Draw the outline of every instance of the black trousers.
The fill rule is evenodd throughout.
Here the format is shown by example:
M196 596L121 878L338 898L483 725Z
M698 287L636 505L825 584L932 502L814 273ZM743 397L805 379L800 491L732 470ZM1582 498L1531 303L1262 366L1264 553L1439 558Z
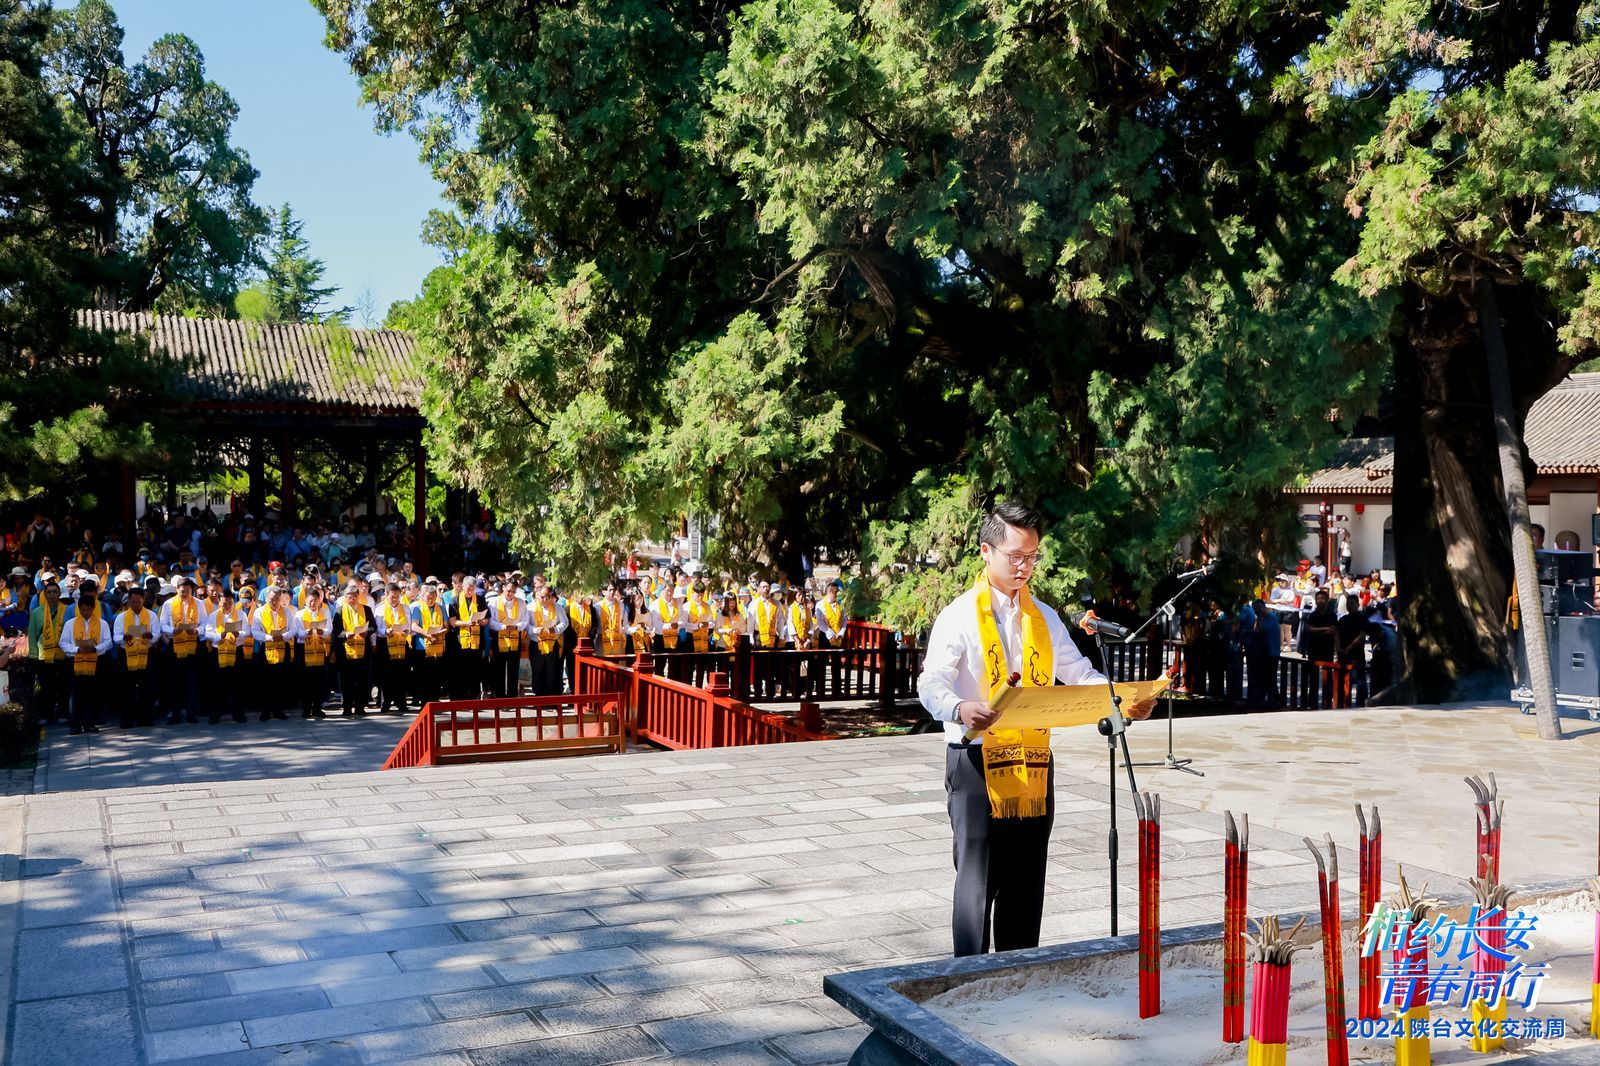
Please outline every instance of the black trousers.
M536 643L530 650L530 673L532 694L536 696L558 695L562 693L561 673L562 669L562 655L558 649L548 653L540 652Z
M72 729L78 730L84 727L98 724L100 713L101 689L97 663L97 671L86 674L79 674L74 671L71 675L71 710L69 722Z
M166 704L169 725L180 721L197 722L198 718L202 664L198 651L185 657L174 657L171 664L170 687Z
M412 691L420 707L427 702L444 699L446 695L443 689L445 658L441 656L430 657L423 653L415 653L412 663Z
M485 661L481 649L456 649L453 654L447 653L450 679L450 697L454 699L475 700L480 699L485 669Z
M510 651L500 651L497 640L489 671L488 695L492 698L513 698L520 695L520 675L521 653L520 647Z
M364 714L370 700L371 685L368 659L365 655L358 659L346 653L341 660L339 667L340 689L342 701L342 710L349 712L360 711Z
M286 711L297 704L299 696L297 691L298 669L293 660L292 648L285 652L284 660L275 664L267 661L264 654L260 669L260 710L263 721L269 716L283 717Z
M120 723L123 728L152 725L153 720L153 693L148 665L137 670L131 670L124 665L118 672L117 677L122 689Z
M303 712L314 712L322 710L330 690L331 680L331 664L324 662L320 664L303 663L302 668L301 688L302 698L301 708Z
M255 659L248 655L236 655L231 665L223 665L219 660L215 687L212 697L212 718L219 718L224 714L230 714L236 721L243 722L246 714L255 704L260 684L260 678Z
M996 950L1003 951L1038 946L1043 909L1047 854L1054 813L1054 760L1048 778L1046 815L1038 818L993 819L985 781L981 746L947 745L946 789L953 834L953 854L956 873L952 925L955 957L987 953L992 938Z
M39 721L49 723L65 719L68 713L71 679L71 663L63 659L55 662L35 661L36 713Z
M378 651L374 662L378 677L380 712L388 711L391 706L400 711L405 711L409 688L409 666L406 649L402 648L397 652L391 652L385 643Z

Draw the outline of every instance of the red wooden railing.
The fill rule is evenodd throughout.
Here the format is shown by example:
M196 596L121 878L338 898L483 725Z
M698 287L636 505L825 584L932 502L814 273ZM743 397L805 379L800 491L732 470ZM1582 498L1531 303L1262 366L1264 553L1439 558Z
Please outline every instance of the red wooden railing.
M391 769L438 765L444 761L487 761L534 758L565 754L621 753L625 743L622 707L626 695L612 690L579 695L429 702L419 713L382 768Z

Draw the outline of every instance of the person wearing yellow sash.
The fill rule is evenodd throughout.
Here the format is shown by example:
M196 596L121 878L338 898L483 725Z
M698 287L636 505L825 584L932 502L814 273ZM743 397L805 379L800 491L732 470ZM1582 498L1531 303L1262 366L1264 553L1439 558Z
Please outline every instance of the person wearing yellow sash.
M105 620L97 598L97 586L90 580L80 586L78 603L74 617L66 622L60 638L60 649L71 663L72 695L69 734L99 733L97 724L101 701L100 678L101 665L112 646L112 632Z
M537 696L562 694L562 639L568 623L556 600L553 590L547 585L542 585L537 589L538 597L529 611L528 633L532 644L530 648L530 676L533 695Z
M488 604L492 646L487 688L490 699L520 696L520 670L529 622L530 611L523 600L517 578L507 574L500 582L497 594L489 599ZM530 668L537 666L530 659ZM537 588L543 584L536 581Z
M845 620L843 606L838 600L839 588L838 584L830 583L825 588L822 601L816 605L815 622L819 646L836 648L844 646Z
M694 652L705 653L710 651L713 632L717 625L717 614L715 608L708 598L708 589L704 582L696 582L685 607L686 620L685 627L689 632Z
M626 654L626 609L620 598L616 585L608 582L604 588L602 601L598 606L598 622L600 629L600 654L609 656Z
M629 639L628 654L636 656L643 651L649 651L654 648L656 635L654 615L642 589L635 588L628 598L627 607L627 632Z
M567 623L567 629L563 636L562 648L564 680L564 692L576 691L576 654L580 641L586 642L585 654L594 654L593 635L595 628L595 613L591 596L572 594L563 596L557 593L557 605Z
M208 717L212 724L219 723L224 712L230 714L234 721L242 723L246 720L245 703L256 680L250 668L255 647L253 628L254 591L246 585L237 596L229 584L218 589L216 605L205 634L206 641L213 651L216 669L209 682Z
M812 650L815 646L815 606L807 601L809 594L798 588L790 589L790 601L786 611L785 619L789 646L796 650Z
M149 659L151 650L161 635L159 615L145 607L145 589L135 584L128 588L126 609L117 614L113 627L113 643L121 652L121 680L124 693L122 698L121 727L128 728L152 725L154 693Z
M422 585L422 598L411 607L413 629L416 634L413 680L419 705L445 698L443 690L443 670L448 630L446 610L440 601L438 579L430 578Z
M326 717L323 707L329 692L332 655L333 610L326 602L321 584L308 582L303 586L305 604L298 612L299 633L298 648L302 718L319 720Z
M447 649L447 660L451 677L452 698L474 700L481 698L485 669L485 652L483 636L488 620L488 606L479 593L476 576L465 575L461 587L449 609L451 640Z
M366 583L350 579L346 584L345 597L334 613L334 644L337 659L342 711L343 717L364 717L371 697L372 676L370 651L374 648L376 625L372 611L365 601Z
M256 612L252 622L255 643L261 650L261 721L286 719L286 709L297 700L295 653L299 632L298 613L288 604L288 591L282 583L269 586L265 596L265 602Z
M61 587L54 578L40 582L40 603L31 613L28 631L28 645L35 675L35 712L41 724L50 725L67 717L70 697L71 665L60 645L66 619L66 607L61 601Z
M167 724L174 725L186 721L192 724L198 722L202 660L199 651L201 635L211 620L205 606L195 594L196 584L189 576L181 576L176 579L177 596L161 606L162 639L171 647L171 684L166 705L168 710Z
M407 709L410 673L409 652L413 630L411 609L403 600L403 588L399 582L391 581L386 588L384 602L375 611L375 620L378 637L376 660L379 692L379 713L387 713L392 709L403 714Z
M785 638L785 622L782 611L772 597L771 587L768 582L763 581L758 584L755 598L749 607L749 634L755 649L780 649Z
M945 722L947 797L953 833L956 872L952 926L955 956L988 952L992 933L996 951L1037 946L1044 899L1047 852L1054 811L1053 772L1048 730L1008 730L990 702L1016 673L1022 685L1105 685L1105 679L1076 648L1056 611L1032 598L1027 586L1040 559L1041 517L1022 505L1004 502L985 517L980 536L983 567L974 585L942 610L933 626L919 683L920 701L934 718ZM1154 701L1129 708L1131 718L1148 718Z

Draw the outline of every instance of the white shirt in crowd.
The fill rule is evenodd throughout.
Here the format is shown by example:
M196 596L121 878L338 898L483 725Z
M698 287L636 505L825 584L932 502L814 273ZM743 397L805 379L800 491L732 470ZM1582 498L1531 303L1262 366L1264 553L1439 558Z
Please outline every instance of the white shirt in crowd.
M106 655L112 647L112 628L105 622L102 611L93 623L99 629L92 634L95 639L94 651L100 656ZM64 623L58 646L69 657L74 655L81 649L78 640L78 622L75 620Z
M160 613L160 626L162 635L169 637L175 634L175 625L173 621L173 611L180 603L180 599L175 597L161 604ZM196 606L195 620L197 641L203 639L210 622L212 612L207 610L206 603L197 598L193 600Z
M962 743L966 728L960 724L957 709L961 701L986 701L988 690L977 618L977 589L969 589L941 611L932 629L919 682L920 701L933 717L944 722L947 742ZM1066 685L1106 684L1106 680L1078 650L1056 610L1034 598L1034 602L1047 625L1055 661L1054 677ZM1021 621L1016 599L991 588L991 603L1009 671L1018 671L1022 648Z
M282 608L284 627L276 633L278 637L286 641L293 641L302 636L302 629L297 611L285 602ZM252 630L256 640L264 647L269 636L264 623L263 613L272 614L269 608L262 606L257 608L252 617Z
M554 615L554 620L545 623L545 628L553 628L552 636L560 637L568 627L567 611L553 598L548 605L549 612ZM527 630L530 640L538 640L537 626L534 616L535 610L545 610L536 603L532 605L525 605L522 610L523 622L522 628Z
M163 636L163 631L159 613L147 607L143 610L142 622L148 629L147 635L152 644ZM113 639L115 644L119 646L125 645L126 639L126 625L129 615L128 611L117 611L113 627Z
M789 629L786 605L772 601L770 605L774 615L773 627L775 639L775 646L781 647L789 638ZM748 635L754 647L760 647L761 620L762 601L758 599L752 601L746 613L748 622Z

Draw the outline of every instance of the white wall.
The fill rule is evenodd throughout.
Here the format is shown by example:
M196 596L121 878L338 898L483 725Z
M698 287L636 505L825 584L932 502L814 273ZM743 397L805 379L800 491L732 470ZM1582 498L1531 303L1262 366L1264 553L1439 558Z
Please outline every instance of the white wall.
M1392 515L1393 509L1389 503L1362 503L1363 513L1356 514L1356 504L1342 503L1333 506L1333 528L1343 526L1351 531L1352 569L1357 575L1385 567L1383 554L1385 521ZM1301 544L1303 558L1313 559L1320 550L1318 530L1307 524ZM1302 515L1316 516L1319 512L1317 503L1301 504L1300 511ZM1338 559L1329 560L1329 566L1338 566ZM1337 521L1341 515L1345 521Z
M1594 546L1592 538L1592 516L1595 512L1596 502L1596 492L1559 493L1553 491L1550 495L1550 504L1546 507L1529 509L1535 511L1543 509L1546 515L1542 518L1535 515L1534 520L1546 527L1546 547L1554 547L1558 533L1566 529L1578 534L1580 549L1592 550Z

